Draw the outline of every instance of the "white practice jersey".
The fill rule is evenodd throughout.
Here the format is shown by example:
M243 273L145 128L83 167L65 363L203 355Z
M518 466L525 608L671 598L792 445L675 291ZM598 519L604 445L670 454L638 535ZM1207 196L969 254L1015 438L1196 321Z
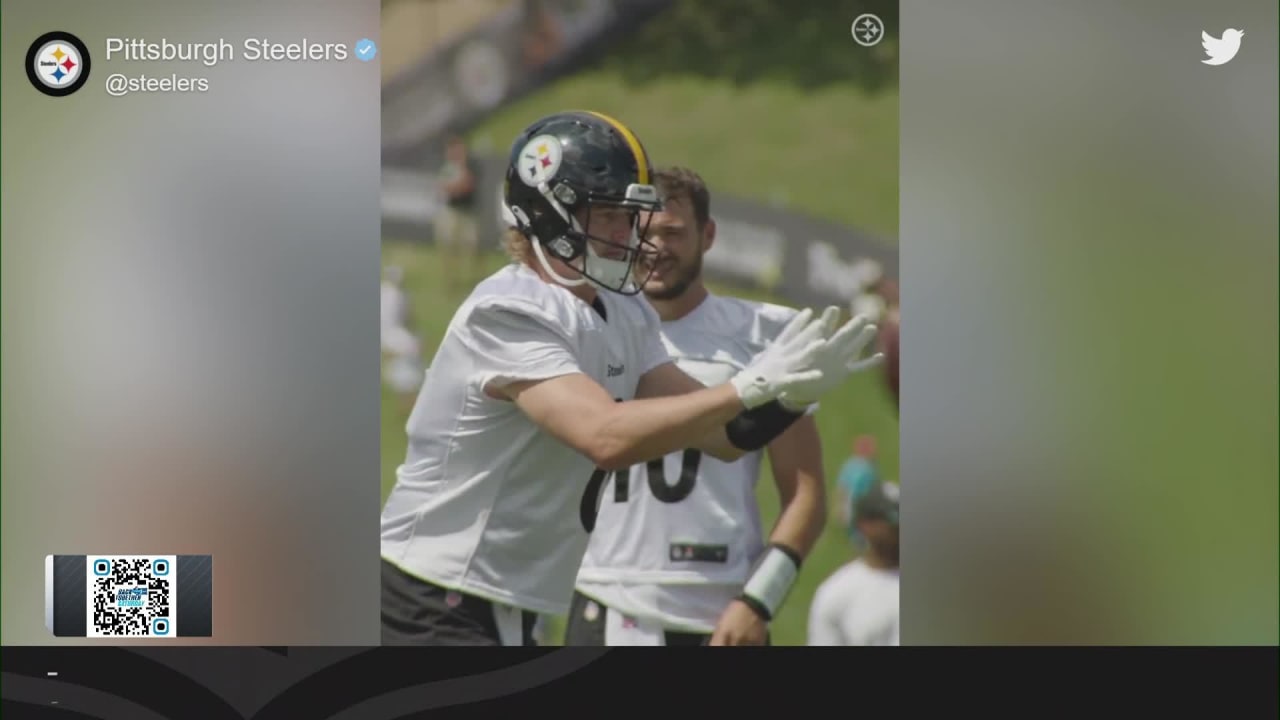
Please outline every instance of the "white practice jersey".
M860 558L843 566L826 579L816 592L811 606L808 623L808 646L899 646L899 571L872 568Z
M599 515L577 583L583 593L625 614L654 619L669 629L710 632L728 603L738 595L765 543L755 494L763 453L753 452L729 464L693 450L686 450L631 469L612 478L605 492ZM695 310L680 319L662 324L663 341L670 356L682 370L709 387L727 382L771 342L797 312L790 308L710 294Z
M659 338L659 317L643 298L600 292L607 320L564 288L544 282L528 267L511 265L482 281L457 311L437 351L408 422L409 451L382 513L381 556L410 574L436 584L529 610L554 614L567 613L575 577L588 541L583 509L596 507L588 488L599 492L604 473L592 484L596 470L588 458L541 430L512 402L490 398L483 387L584 372L618 399L631 400L641 375L669 360Z

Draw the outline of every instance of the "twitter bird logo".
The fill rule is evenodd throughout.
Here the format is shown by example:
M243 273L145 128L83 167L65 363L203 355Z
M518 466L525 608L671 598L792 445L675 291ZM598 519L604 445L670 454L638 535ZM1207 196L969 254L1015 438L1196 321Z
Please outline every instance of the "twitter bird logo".
M1221 39L1215 38L1202 31L1202 46L1209 57L1201 62L1210 65L1223 65L1232 60L1238 52L1244 32L1236 29L1228 29L1223 32Z

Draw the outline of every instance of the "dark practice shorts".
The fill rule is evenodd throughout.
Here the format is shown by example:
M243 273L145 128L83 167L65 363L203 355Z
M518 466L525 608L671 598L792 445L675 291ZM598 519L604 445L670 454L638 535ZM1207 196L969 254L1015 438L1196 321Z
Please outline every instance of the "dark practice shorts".
M409 575L384 559L381 563L381 644L386 645L454 646L504 646L498 628L499 614L509 614L516 611L483 598L443 588ZM526 646L537 645L532 636L537 614L527 611L518 611L520 615L520 642Z
M565 646L605 646L605 626L607 614L615 611L594 599L575 591L571 604L565 635ZM666 630L664 634L665 646L696 646L709 645L711 634ZM591 613L587 612L588 604L594 604L599 611ZM766 638L766 645L771 643Z

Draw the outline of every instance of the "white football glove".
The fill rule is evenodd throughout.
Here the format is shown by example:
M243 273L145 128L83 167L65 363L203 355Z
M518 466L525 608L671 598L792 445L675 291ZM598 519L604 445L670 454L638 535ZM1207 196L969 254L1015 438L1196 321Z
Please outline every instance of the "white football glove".
M815 368L815 355L826 345L824 319L811 320L814 312L807 308L796 314L771 345L754 358L752 362L730 380L746 408L751 409L770 402L793 386L808 387L820 379L821 371Z
M820 348L807 357L811 364L807 368L818 371L791 382L778 394L777 399L788 410L798 412L818 401L821 396L839 386L851 375L880 365L884 360L884 354L878 352L867 358L858 358L875 337L879 329L866 317L861 315L855 316L837 330L840 308L832 306L825 309L823 314L814 324L821 327L825 341Z

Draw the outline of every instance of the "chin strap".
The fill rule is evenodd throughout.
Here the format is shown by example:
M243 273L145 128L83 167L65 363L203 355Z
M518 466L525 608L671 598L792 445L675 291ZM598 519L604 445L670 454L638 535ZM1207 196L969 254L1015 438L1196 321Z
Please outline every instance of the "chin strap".
M540 241L535 238L531 238L531 242L535 254L542 268L546 272L558 283L567 287L573 287L580 286L588 282L588 278L584 276L573 279L564 278L553 269L546 257Z
M569 266L582 274L577 278L566 278L554 270L549 261L540 239L528 231L530 224L524 214L517 208L512 208L503 203L502 208L503 219L508 225L522 231L530 240L535 254L542 269L560 285L568 287L577 287L589 282L603 289L614 291L620 291L628 286L629 282L625 276L618 279L622 287L612 287L592 277L595 273L591 272L589 268L591 258L600 263L621 262L606 259L596 255L588 240L584 240L582 268L577 268L570 264ZM557 212L564 218L572 230L586 236L575 219L552 197L544 193ZM621 263L629 266L631 263Z

